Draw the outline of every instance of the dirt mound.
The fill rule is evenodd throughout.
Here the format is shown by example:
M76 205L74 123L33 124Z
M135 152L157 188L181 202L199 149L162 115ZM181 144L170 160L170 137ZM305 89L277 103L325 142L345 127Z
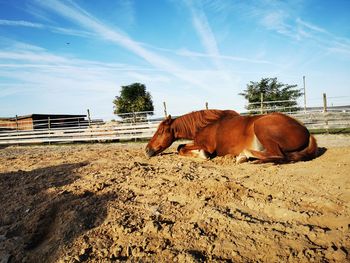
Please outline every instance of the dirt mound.
M350 260L350 149L349 136L318 136L323 155L312 161L281 165L265 164L247 164L236 165L232 158L224 157L206 161L180 157L175 152L176 144L161 156L150 158L144 156L144 143L116 144L94 144L59 146L8 147L0 150L0 262L84 262L132 261L159 262L231 262L291 262L314 261L345 262Z

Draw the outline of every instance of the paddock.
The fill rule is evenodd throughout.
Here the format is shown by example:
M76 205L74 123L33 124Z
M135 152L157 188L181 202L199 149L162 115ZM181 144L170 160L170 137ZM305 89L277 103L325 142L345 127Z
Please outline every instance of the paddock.
M145 143L71 144L65 145L13 146L0 148L0 201L1 205L0 222L0 257L7 262L85 262L133 261L154 262L221 262L225 261L242 262L344 262L350 259L350 235L349 231L350 205L350 137L346 135L317 135L321 156L311 161L280 165L247 163L236 165L232 158L220 157L205 161L183 157L176 154L176 144L157 157L147 158L144 153Z

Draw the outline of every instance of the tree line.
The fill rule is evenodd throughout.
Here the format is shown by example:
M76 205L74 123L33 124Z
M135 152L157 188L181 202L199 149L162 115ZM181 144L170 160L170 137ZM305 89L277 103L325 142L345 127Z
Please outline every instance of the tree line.
M258 82L250 81L247 85L245 90L238 94L245 98L248 101L247 110L255 112L256 108L255 104L261 103L262 97L264 101L269 101L269 107L271 108L282 109L278 111L283 111L282 107L286 108L290 111L295 111L299 110L296 100L304 93L294 85L285 84L278 81L277 78L263 78ZM139 83L133 83L133 84L121 87L120 95L115 97L113 101L114 107L114 113L124 118L124 113L142 112L147 111L151 114L154 110L153 100L151 94L146 89L146 85Z

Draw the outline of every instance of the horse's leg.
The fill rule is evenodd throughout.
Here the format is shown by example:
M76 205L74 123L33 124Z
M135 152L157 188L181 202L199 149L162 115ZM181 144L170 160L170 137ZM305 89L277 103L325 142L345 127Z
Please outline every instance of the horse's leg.
M193 144L180 144L177 149L179 154L180 155L184 156L188 156L197 158L206 159L206 160L210 158L210 154L198 146Z
M249 157L259 159L255 162L257 163L274 162L281 163L285 161L285 156L281 150L279 145L275 141L268 139L260 139L261 144L264 146L264 151L251 150L247 151L246 149L246 156Z
M248 161L250 159L248 158L252 158L256 159L257 158L254 154L253 156L252 150L248 150L246 149L242 151L236 158L236 164L240 164Z
M240 164L248 161L248 157L244 154L243 153L239 154L236 158L236 164Z

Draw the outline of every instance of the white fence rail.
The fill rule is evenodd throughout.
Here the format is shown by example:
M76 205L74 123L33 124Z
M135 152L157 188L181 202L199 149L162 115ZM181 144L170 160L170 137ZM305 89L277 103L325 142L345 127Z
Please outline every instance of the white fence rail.
M125 124L127 125L115 124L104 124L79 127L80 126L65 128L55 128L35 130L28 130L22 131L18 130L12 131L0 131L0 144L4 145L17 144L53 143L64 142L72 142L95 141L102 142L106 141L125 140L147 138L151 138L157 127L159 122L147 122L149 123Z
M350 111L344 112L314 112L300 113L292 114L292 116L300 121L310 130L321 130L344 129L350 129Z

